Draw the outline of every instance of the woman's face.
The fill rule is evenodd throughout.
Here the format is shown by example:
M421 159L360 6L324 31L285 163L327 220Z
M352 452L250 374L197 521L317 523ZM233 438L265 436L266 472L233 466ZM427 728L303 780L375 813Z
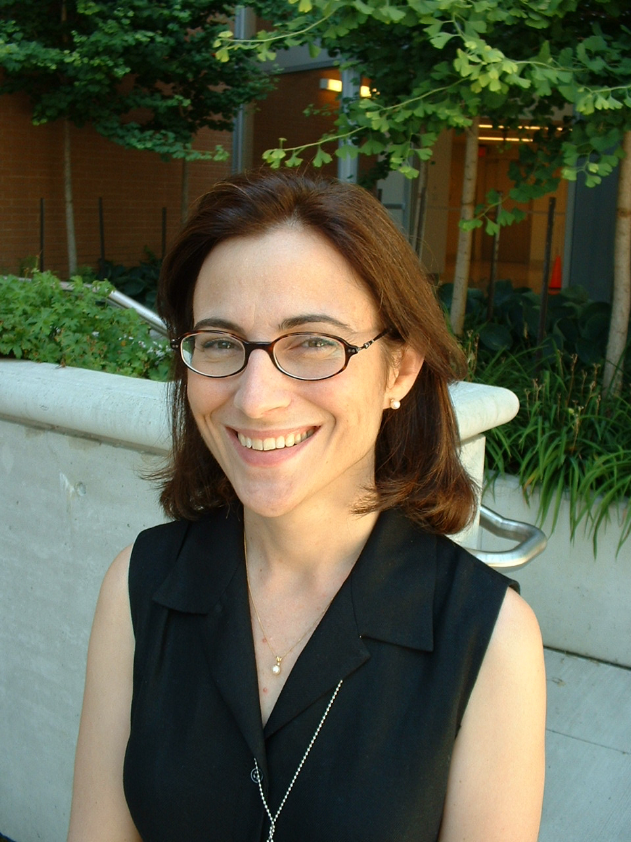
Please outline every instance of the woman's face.
M188 372L187 394L191 409L204 441L224 471L244 506L263 516L281 516L307 504L351 508L374 479L374 450L382 414L392 397L401 399L411 386L422 360L407 378L389 365L382 340L350 359L347 369L329 380L300 382L278 371L266 351L254 350L244 371L219 380ZM319 234L285 226L256 237L235 238L222 243L211 252L203 264L196 283L193 302L195 328L225 329L249 341L269 341L292 331L312 331L336 335L357 346L374 338L383 327L372 299L343 257Z

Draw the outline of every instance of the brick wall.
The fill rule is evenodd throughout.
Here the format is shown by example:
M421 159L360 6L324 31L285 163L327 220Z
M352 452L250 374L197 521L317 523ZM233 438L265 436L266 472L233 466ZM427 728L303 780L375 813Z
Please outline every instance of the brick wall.
M253 165L258 166L264 151L278 146L280 137L286 137L285 148L318 140L322 135L335 129L333 123L339 105L335 93L320 88L320 78L340 78L338 68L331 67L283 74L275 79L276 86L259 106L254 116L253 149ZM331 163L324 166L321 171L329 176L335 177L337 173L337 157ZM310 104L318 109L332 109L330 113L323 113L306 117L303 112ZM310 161L315 153L307 151L304 156L304 161ZM334 153L337 143L325 147L329 154Z
M167 207L167 243L180 228L180 197L182 164L178 161L164 162L155 153L126 149L102 137L90 127L79 129L71 126L71 132L75 225L79 265L97 266L100 250L98 214L98 198L103 198L106 259L131 265L142 259L145 245L159 256L161 250L162 228L162 207ZM0 96L0 272L17 272L21 261L38 256L40 249L40 198L45 199L45 267L63 275L67 273L66 233L63 178L63 126L61 122L32 126L28 98L22 95ZM191 202L218 179L230 172L229 162L194 162L190 164L190 198ZM230 152L231 133L204 130L196 137L195 148L212 150L219 142Z

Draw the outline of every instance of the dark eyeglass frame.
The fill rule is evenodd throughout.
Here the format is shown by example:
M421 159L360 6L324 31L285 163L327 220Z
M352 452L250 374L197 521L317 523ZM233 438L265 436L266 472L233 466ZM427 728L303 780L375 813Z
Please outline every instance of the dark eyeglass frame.
M274 365L280 372L293 379L310 382L315 382L332 378L343 372L348 365L350 359L361 351L368 348L381 338L391 332L387 327L375 337L362 345L353 345L342 338L331 334L309 331L294 332L281 335L271 342L250 342L228 331L212 329L203 329L190 331L169 342L170 346L174 351L178 351L182 360L187 368L202 376L214 379L222 379L234 376L242 372L247 366L251 353L255 350L263 350L268 354ZM276 357L274 350L277 343L286 338L301 336L320 336L337 341L343 346L345 353L344 366L333 374L317 378L305 378L290 373L283 369ZM233 338L243 346L245 355L243 364L237 371L223 375L214 375L201 372L189 365L184 358L183 349L183 343L188 337L200 334L224 335Z

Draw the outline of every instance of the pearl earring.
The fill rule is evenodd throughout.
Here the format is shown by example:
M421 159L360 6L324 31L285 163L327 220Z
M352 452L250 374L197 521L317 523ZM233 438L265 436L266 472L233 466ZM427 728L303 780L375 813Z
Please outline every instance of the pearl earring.
M397 410L401 407L401 403L399 400L395 399L391 399L390 402L390 408L393 410Z

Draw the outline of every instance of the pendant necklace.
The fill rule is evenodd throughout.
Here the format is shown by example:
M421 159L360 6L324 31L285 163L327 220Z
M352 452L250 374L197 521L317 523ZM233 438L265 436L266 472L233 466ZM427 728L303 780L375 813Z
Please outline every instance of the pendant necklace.
M262 802L270 823L267 842L274 842L275 831L277 822L280 814L296 781L313 746L340 690L343 680L340 680L335 689L331 698L299 764L275 814L272 813L263 791L262 782L262 778L256 758L254 758L254 768L251 774L252 780L257 783Z
M332 600L328 603L321 615L317 619L290 648L281 655L276 654L263 627L260 616L253 597L249 581L247 557L247 544L244 531L244 551L246 571L246 579L248 592L264 641L267 645L275 660L274 664L271 668L271 672L276 676L280 675L282 662L305 638L319 623L324 616L330 605Z

